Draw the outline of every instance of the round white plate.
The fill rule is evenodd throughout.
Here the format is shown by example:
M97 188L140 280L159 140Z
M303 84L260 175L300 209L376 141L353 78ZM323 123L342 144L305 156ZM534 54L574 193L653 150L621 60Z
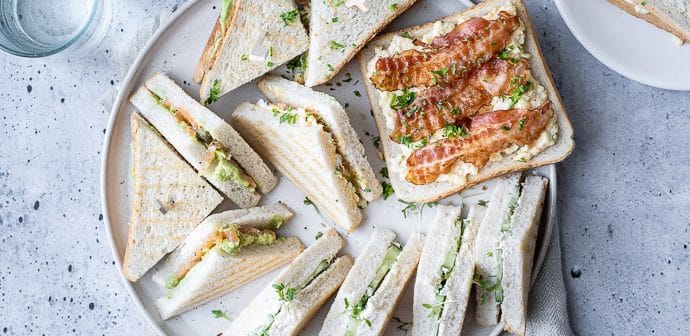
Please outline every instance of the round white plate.
M608 67L624 76L641 83L659 88L675 90L690 90L690 45L677 46L671 34L627 13L604 0L555 0L558 10L572 33L592 55Z
M130 172L130 136L129 117L134 108L127 99L142 82L156 71L164 71L194 97L198 97L198 85L191 83L191 77L208 35L217 17L217 11L212 8L218 1L203 0L190 2L180 8L167 25L161 28L144 48L130 70L113 107L104 145L101 177L104 218L115 259L119 268L126 247L129 212ZM231 318L238 315L258 291L265 287L280 270L276 270L228 294L172 319L162 321L154 305L155 299L164 295L164 289L153 284L150 273L134 284L122 278L131 296L153 328L161 334L176 335L217 335L230 325L227 320L214 318L211 311L217 309L226 311ZM365 220L357 231L349 235L341 232L348 242L344 251L357 257L358 253L367 242L373 228L379 226L388 227L398 234L399 241L405 243L414 229L427 232L429 222L434 218L434 208L424 207L422 212L409 212L406 218L401 211L405 206L394 195L387 200L379 199L368 206L364 211ZM357 67L353 62L329 84L316 88L334 96L346 106L352 122L366 148L369 161L377 172L386 164L379 159L373 141L377 134L374 121L370 114L370 107ZM261 204L271 204L282 200L296 215L280 229L280 234L297 236L307 247L313 242L317 232L325 230L329 222L320 216L313 207L302 204L305 195L288 180L281 177L278 187L262 199ZM456 0L420 0L414 7L395 21L389 29L398 29L437 19L463 8ZM556 193L556 175L554 166L547 166L534 171L551 179L550 186L538 238L533 279L541 266L555 215ZM252 82L224 96L210 108L226 120L238 104L247 101L254 102L262 97ZM488 201L491 181L462 192L466 204L473 204L482 199ZM411 321L412 290L407 289L394 316L403 321ZM328 302L308 325L301 335L316 335L330 304ZM465 335L491 335L493 328L477 328L473 318L467 318ZM403 335L404 331L398 329L400 323L393 320L388 329L390 335ZM231 209L227 199L215 212ZM458 203L459 197L453 196L439 203ZM347 82L342 81L348 71L354 80ZM359 97L355 95L356 90L363 94ZM285 73L281 67L276 73Z

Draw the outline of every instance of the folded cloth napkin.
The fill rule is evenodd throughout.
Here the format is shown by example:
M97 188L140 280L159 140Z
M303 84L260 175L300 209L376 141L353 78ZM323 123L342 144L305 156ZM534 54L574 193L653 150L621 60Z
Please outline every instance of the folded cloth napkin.
M573 335L568 318L566 296L561 259L560 238L558 225L556 222L542 268L529 294L527 329L527 335L534 336L569 336ZM157 17L143 23L141 28L135 35L133 41L127 43L127 47L115 50L116 60L123 75L125 74L139 53L140 49L144 46L153 33L171 17L171 13L167 10ZM112 106L117 92L114 88L103 101L104 106L108 111ZM194 2L198 0L189 0Z

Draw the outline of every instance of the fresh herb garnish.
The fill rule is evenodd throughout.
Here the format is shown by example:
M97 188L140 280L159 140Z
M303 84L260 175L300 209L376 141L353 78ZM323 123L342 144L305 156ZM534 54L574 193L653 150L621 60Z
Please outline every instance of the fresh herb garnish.
M220 96L220 81L219 79L215 79L212 81L212 85L210 90L209 95L204 104L207 105L211 104L219 100Z
M285 112L280 116L279 121L281 124L286 122L289 124L295 124L297 120L297 115L298 114L294 113Z
M212 313L215 318L223 318L229 321L230 321L230 319L226 313L226 312L216 309L217 310L212 310Z
M501 126L501 129L505 131L507 131L511 130L511 127L508 125L505 125Z
M388 169L387 167L382 167L380 170L380 172L381 176L385 178L389 178Z
M448 124L442 129L442 133L445 138L452 139L460 137L464 137L468 135L467 129L463 126L459 126L452 124Z
M280 14L280 17L284 23L285 27L292 23L296 22L298 15L299 17L299 12L296 8L295 10L284 12Z
M242 56L241 54L241 61L246 61L248 60L248 56L247 54L243 54Z
M392 185L384 181L382 181L381 184L383 189L383 193L382 193L384 200L388 200L386 199L391 196L394 192Z
M345 47L345 46L333 40L332 39L329 43L330 49L333 50L337 50L344 49Z
M414 102L417 96L417 93L413 91L409 91L406 87L403 91L401 95L393 94L393 96L390 103L390 107L397 110L398 109L404 108L408 106Z
M413 39L413 38L409 32L402 32L404 33L400 34L401 37L409 39Z
M316 211L319 212L318 208L317 207L309 197L305 197L304 201L303 199L303 204L305 205L309 205L313 206Z
M514 88L509 98L511 102L510 107L512 109L520 99L522 96L524 94L532 89L532 83L531 81L527 81L523 83Z
M398 4L396 3L392 4L389 7L391 11L396 11L398 8Z
M323 235L323 233L319 231L315 236L315 240L316 240L320 239Z
M353 92L356 97L361 97L361 95L360 91L356 90Z
M433 70L431 71L432 73L441 77L445 77L448 73L448 68L446 67L444 67L437 70Z
M413 202L409 202L402 200L399 199L399 203L400 202L406 205L401 211L406 219L408 212L418 212L421 214L425 206L431 208L437 205L439 203L435 202L431 202L418 204Z
M278 284L273 284L272 286L276 291L281 301L289 302L293 300L295 296L296 292L296 289L288 286L286 286L282 283Z
M340 5L344 4L345 0L332 0L333 5L337 7L338 6L342 6Z
M526 120L524 117L520 119L518 124L518 128L521 132L523 130Z
M488 203L488 201L484 200L480 200L476 203L481 206L486 207Z
M378 149L380 148L381 144L381 142L380 137L377 137L373 138L373 145Z

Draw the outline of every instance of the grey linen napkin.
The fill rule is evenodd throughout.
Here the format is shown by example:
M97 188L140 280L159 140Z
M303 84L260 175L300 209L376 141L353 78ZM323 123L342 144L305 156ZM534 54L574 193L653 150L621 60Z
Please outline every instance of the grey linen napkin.
M558 223L555 223L553 234L540 272L529 294L527 326L527 335L534 336L569 336L573 335L568 318L566 296L561 258L560 237ZM142 48L157 29L168 20L172 14L166 11L155 18L144 23L142 28L136 33L133 41L129 42L127 47L114 50L120 72L124 76ZM107 110L111 108L117 93L117 89L113 89L105 98L102 103ZM189 0L194 2L198 0Z

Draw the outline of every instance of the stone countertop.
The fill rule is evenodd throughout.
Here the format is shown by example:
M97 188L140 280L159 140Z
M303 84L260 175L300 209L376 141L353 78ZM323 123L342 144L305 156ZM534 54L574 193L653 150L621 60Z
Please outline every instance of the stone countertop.
M573 38L550 0L529 1L529 7L545 55L576 130L576 150L559 168L559 197L558 204L567 292L572 326L577 335L686 335L690 325L690 269L690 149L690 94L651 88L624 78L598 62ZM100 102L122 82L125 73L118 61L139 30L163 11L172 12L179 0L139 1L115 1L114 19L105 41L92 56L81 59L23 59L0 53L0 134L3 138L0 150L0 335L44 334L49 335L144 335L153 333L126 292L113 259L102 220L99 187L101 149L109 113Z

